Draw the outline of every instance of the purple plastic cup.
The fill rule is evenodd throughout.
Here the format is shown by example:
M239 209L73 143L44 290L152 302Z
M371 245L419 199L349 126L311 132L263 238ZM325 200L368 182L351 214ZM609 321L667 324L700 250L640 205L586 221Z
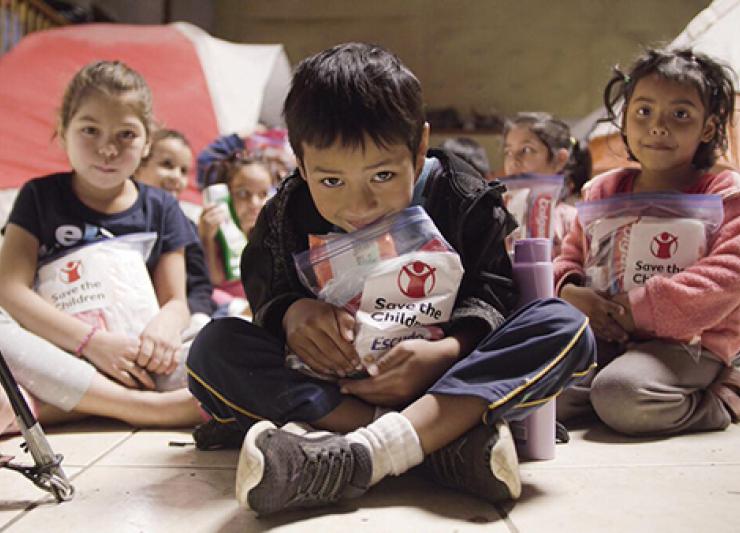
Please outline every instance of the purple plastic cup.
M528 238L515 241L512 267L514 279L520 289L519 308L534 300L553 296L553 267L551 257L552 244L550 239L542 238ZM534 460L547 460L555 458L555 399L546 402L520 422L512 424L512 431L515 437L520 458Z

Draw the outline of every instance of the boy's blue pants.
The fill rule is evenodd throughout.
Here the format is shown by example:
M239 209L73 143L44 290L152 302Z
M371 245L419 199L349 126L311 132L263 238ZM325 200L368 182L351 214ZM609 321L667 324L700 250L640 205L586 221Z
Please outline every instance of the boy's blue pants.
M484 399L489 405L482 415L485 422L491 424L499 418L517 420L560 392L595 366L595 342L586 316L559 298L534 301L513 314L497 329L484 338L475 350L452 366L427 392L433 394L476 396ZM222 318L207 324L193 342L188 359L189 388L205 409L217 420L224 423L235 422L245 430L257 420L268 419L280 425L292 421L312 422L330 413L343 399L337 384L312 378L284 366L284 344L261 328L239 318Z

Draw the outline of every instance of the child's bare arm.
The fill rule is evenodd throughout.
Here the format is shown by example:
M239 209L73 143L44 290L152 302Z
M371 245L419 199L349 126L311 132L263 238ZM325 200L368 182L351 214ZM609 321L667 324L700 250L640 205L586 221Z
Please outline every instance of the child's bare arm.
M45 339L64 350L73 354L90 333L91 326L57 309L33 291L32 286L37 266L38 241L32 234L12 223L7 226L4 240L0 253L0 305L22 326L29 331ZM83 353L98 369L126 385L134 387L138 385L132 375L147 386L146 377L138 374L134 362L138 341L129 339L124 335L97 331L89 340Z
M343 377L356 371L360 362L353 345L354 335L354 319L347 311L318 300L306 298L295 301L284 314L283 323L288 347L316 372Z
M38 241L34 236L25 230L11 223L7 226L4 240L0 253L0 305L17 321L25 328L64 349L73 352L89 332L90 327L77 319L58 310L35 293L32 288L37 265Z
M180 332L187 326L189 319L189 313L185 291L185 269L184 250L180 250L162 254L152 274L152 280L161 309L146 326L140 336L141 344L136 363L152 372L159 373L168 373L174 370L177 365L176 354L181 345Z

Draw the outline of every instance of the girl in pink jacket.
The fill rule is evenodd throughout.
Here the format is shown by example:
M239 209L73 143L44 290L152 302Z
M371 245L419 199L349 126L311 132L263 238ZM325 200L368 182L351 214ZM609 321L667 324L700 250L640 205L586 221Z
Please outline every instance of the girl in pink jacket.
M690 50L649 50L639 57L627 75L617 69L604 90L609 118L618 125L630 156L641 164L641 169L620 169L597 176L583 189L585 201L604 199L619 193L673 192L722 195L724 214L720 227L710 238L705 256L672 277L652 277L642 285L612 296L585 286L584 264L588 246L580 220L576 220L563 242L561 255L555 259L555 292L590 317L592 327L599 340L599 372L558 398L558 419L565 420L593 409L601 420L615 430L628 434L668 435L681 432L724 429L740 415L740 371L732 366L740 349L740 173L714 166L719 153L727 149L726 127L733 115L734 89L730 72L715 60ZM614 111L618 100L625 102L621 110Z

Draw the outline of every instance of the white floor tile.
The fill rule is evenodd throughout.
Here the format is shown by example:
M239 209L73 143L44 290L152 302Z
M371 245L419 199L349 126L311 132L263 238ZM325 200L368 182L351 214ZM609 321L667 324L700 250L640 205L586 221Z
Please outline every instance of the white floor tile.
M147 430L137 432L128 439L105 456L100 462L100 466L132 466L136 467L149 466L226 468L235 469L238 456L238 450L221 450L204 452L196 449L190 431L167 431ZM186 445L171 445L171 443L182 444Z
M189 532L220 531L233 520L237 520L232 531L247 531L232 495L233 472L220 470L155 469L106 467L91 467L75 479L76 494L73 500L57 506L46 506L32 510L8 528L9 532L34 532L49 531L48 524L54 523L53 532L101 532Z
M492 506L473 498L439 489L412 475L402 479L387 480L362 497L324 509L308 511L297 511L260 519L251 512L238 507L233 497L234 471L203 469L173 468L128 468L93 466L76 478L77 494L73 500L58 506L46 506L34 509L6 529L10 533L45 531L52 519L55 532L96 532L117 533L140 532L253 532L266 530L334 533L396 530L434 532L465 531L507 532L508 528Z
M556 458L550 461L524 462L523 469L559 468L563 466L585 467L593 466L682 465L740 464L740 425L736 424L723 431L696 433L656 439L628 437L615 433L598 423L590 428L571 432L571 440L568 444L556 446Z
M83 467L100 458L116 446L131 436L132 430L130 426L113 421L95 418L57 427L44 428L44 432L54 452L64 456L64 465ZM20 436L0 438L0 452L18 456L22 453L20 447L23 440Z
M0 469L0 530L14 519L23 514L25 510L32 506L50 507L54 508L58 505L52 495L35 486L32 482L17 472L6 469ZM32 466L33 460L24 455L19 455L14 459L13 463ZM81 469L74 467L64 467L64 471L68 478L73 478Z
M573 432L571 443L559 446L555 460L523 464L524 494L516 506L504 505L504 518L486 502L432 485L413 474L385 480L362 497L326 509L290 512L259 519L253 513L239 508L232 495L237 451L197 452L192 446L172 447L169 441L190 442L189 431L140 431L132 433L126 426L97 420L47 432L53 448L66 456L64 465L78 492L73 501L59 505L17 473L0 469L0 529L11 533L48 531L93 532L172 532L184 533L283 531L358 533L380 531L464 532L468 531L507 532L653 531L735 533L740 515L740 428L739 424L726 431L655 440L622 438L600 426ZM16 438L0 440L0 452L17 455L23 461ZM40 505L27 511L28 506L40 501Z
M493 505L478 499L434 485L412 472L404 476L384 480L359 499L341 503L341 505L311 512L295 511L278 518L270 518L259 521L264 525L276 531L297 531L330 533L365 532L392 532L396 531L434 533L479 531L504 533L510 531L504 520Z
M523 472L523 498L509 511L509 517L519 532L545 531L552 533L610 532L735 533L739 530L740 510L740 466L719 465L714 466L616 467L595 467L529 470Z

